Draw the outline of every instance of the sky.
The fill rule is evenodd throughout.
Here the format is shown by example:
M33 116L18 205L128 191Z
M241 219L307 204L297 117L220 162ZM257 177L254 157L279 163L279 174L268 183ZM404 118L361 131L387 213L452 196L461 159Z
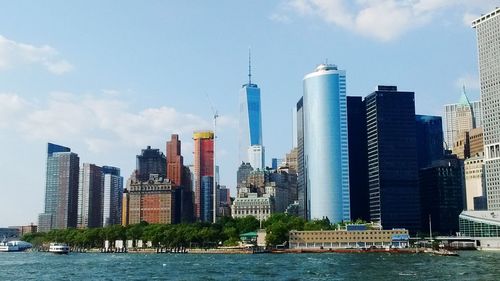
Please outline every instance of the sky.
M417 114L442 115L443 105L458 102L463 83L471 100L479 100L476 37L470 23L475 18L494 9L499 0L295 0L145 1L119 0L111 1L3 0L0 15L0 227L35 223L44 206L47 141L67 146L85 162L119 167L126 180L135 168L135 156L148 145L165 151L165 143L173 132L180 135L185 164L192 164L193 130L212 129L213 107L220 115L217 124L217 157L221 172L221 183L235 190L238 161L238 132L239 89L247 82L248 50L252 51L252 81L261 87L263 134L267 166L273 157L281 158L292 149L292 111L302 92L302 78L319 64L328 61L347 71L347 94L353 96L367 96L378 85L397 85L400 90L415 91Z

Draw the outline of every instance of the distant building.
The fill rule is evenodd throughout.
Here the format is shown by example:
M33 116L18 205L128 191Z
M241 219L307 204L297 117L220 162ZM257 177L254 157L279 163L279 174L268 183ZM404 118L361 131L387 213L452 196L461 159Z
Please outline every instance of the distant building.
M120 174L120 169L116 167L108 166L103 166L102 168L104 185L103 186L103 201L102 208L103 212L102 219L102 226L107 226L112 225L121 224L122 210L123 184L123 178Z
M276 170L283 161L283 159L276 158L272 158L271 164L271 168L274 170Z
M380 248L390 247L405 248L409 246L409 237L408 230L403 229L383 230L362 228L350 230L348 225L346 230L332 230L310 231L299 231L293 230L289 232L289 247L292 249L330 249L363 248L369 248L373 247Z
M467 159L471 157L480 156L484 155L483 128L476 128L465 132L458 136L455 142L452 150L454 154L455 154L461 159Z
M250 163L244 163L242 162L237 172L237 186L240 186L241 184L245 184L250 173L254 170Z
M161 177L165 177L166 171L166 158L164 154L158 149L152 149L151 146L147 146L147 148L142 150L141 155L137 155L136 159L137 163L136 162L137 172L137 179L141 181L147 181L152 174L158 175Z
M349 165L350 207L352 220L361 219L365 221L370 221L369 208L368 170L367 138L366 119L365 105L361 97L355 97L347 96L348 129L349 153Z
M50 143L48 143L47 156L46 182L45 197L45 206L44 213L39 215L39 232L46 232L52 229L63 229L77 226L78 201L79 158L77 154L70 152L70 148Z
M420 170L421 209L422 213L423 232L428 233L429 229L429 215L432 222L432 231L445 235L454 235L459 231L459 227L457 218L464 208L464 185L463 160L458 159L455 155L448 155L445 159L436 161L430 166Z
M150 223L173 224L175 219L175 192L171 182L168 180L157 175L152 175L148 181L141 181L134 179L132 179L128 192L129 209L128 216L128 224L136 224L144 221Z
M230 194L230 189L225 186L219 186L218 191L218 200L217 198L218 206L218 214L222 217L227 216L231 216L231 203L232 205Z
M204 176L201 178L200 191L200 220L203 222L213 222L213 214L214 210L213 199L214 181L212 176Z
M304 116L303 101L303 97L301 97L296 106L297 124L297 149L298 147L297 156L297 171L298 179L297 177L298 191L298 212L299 216L307 220L310 219L310 214L309 209L310 201L307 187L306 176L306 171L304 151Z
M201 203L202 201L202 178L205 176L212 177L212 180L215 175L214 170L214 133L211 131L200 131L194 133L193 137L194 141L194 175L195 197L194 206L195 216L196 220L202 220L203 214Z
M479 71L480 77L482 110L484 137L485 173L488 210L500 210L500 177L498 176L500 169L500 124L499 120L500 112L500 77L500 69L498 59L500 56L500 6L494 10L473 21L472 26L476 29L478 46L479 60Z
M8 228L0 228L0 242L2 242L4 238L6 241L17 240L21 237L19 229L14 227L15 228L10 227Z
M256 159L262 159L261 163L265 163L262 130L262 119L261 106L260 89L257 84L252 83L251 78L250 60L249 63L248 83L242 85L240 92L240 100L239 135L239 162L251 162L249 158L249 148L252 146L259 146L262 148L258 150L252 150L252 157ZM264 165L256 166L252 165L254 169L263 169ZM257 153L263 153L256 157Z
M465 181L465 189L466 203L465 210L486 210L486 185L484 169L484 156L478 156L467 159L464 161Z
M303 100L304 155L305 163L308 200L310 200L310 218L317 219L327 217L333 222L350 221L349 170L347 121L346 88L346 72L338 69L336 65L326 64L321 64L311 73L306 75L303 80L304 93Z
M370 220L381 224L385 229L400 228L406 228L412 233L419 231L421 226L420 211L420 196L418 178L418 165L416 135L414 92L406 92L398 91L396 86L378 86L378 90L367 96L365 100L367 119L368 161L370 204Z
M93 164L84 163L80 169L78 192L78 215L77 224L79 228L96 227L102 227L103 209L102 209L104 201L103 199L104 191L103 184L104 184L102 168Z
M231 214L233 218L240 218L248 216L252 216L256 217L259 221L263 221L269 218L272 213L274 213L274 209L273 198L267 195L260 197L258 197L257 193L249 193L247 197L239 197L234 200L232 207Z
M419 169L427 167L431 165L433 161L439 160L443 158L443 154L444 150L443 145L443 136L442 121L441 117L437 116L420 115L416 115L417 145L418 167Z
M470 102L464 89L458 103L452 104L448 104L444 106L444 126L445 124L444 138L447 145L450 150L454 147L454 145L462 135L472 129L481 127L482 124L481 101Z
M261 145L253 145L249 147L248 148L248 160L251 166L255 169L264 170L265 166L264 160L265 154L264 147Z
M130 198L129 194L128 189L124 189L122 199L122 207L121 224L122 226L126 226L130 224L129 215Z
M292 173L297 173L298 169L298 148L293 148L290 152L286 154L285 159L285 164Z
M167 177L174 185L178 186L182 185L183 165L183 157L181 154L181 142L177 134L171 134L171 140L167 142L166 150L167 156L167 174L166 172Z
M32 233L36 233L38 229L37 225L31 224L30 225L18 226L9 226L10 229L17 229L18 231L19 237L21 237L26 234ZM0 241L3 237L4 236L0 234Z

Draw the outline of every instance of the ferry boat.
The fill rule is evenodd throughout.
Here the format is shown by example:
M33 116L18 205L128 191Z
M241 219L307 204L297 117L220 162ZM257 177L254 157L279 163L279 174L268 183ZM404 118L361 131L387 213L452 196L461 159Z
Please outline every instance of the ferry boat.
M13 241L5 242L7 241L3 241L1 242L0 243L0 252L17 252L24 251L32 247L32 244L22 241Z
M61 243L50 243L49 252L57 254L67 254L70 252L70 248L67 244Z

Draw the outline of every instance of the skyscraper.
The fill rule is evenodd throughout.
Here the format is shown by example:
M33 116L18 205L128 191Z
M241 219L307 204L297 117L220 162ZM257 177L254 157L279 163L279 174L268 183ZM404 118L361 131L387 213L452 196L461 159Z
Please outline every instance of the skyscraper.
M45 232L54 229L63 229L69 227L77 227L78 189L79 165L79 158L77 154L71 152L70 148L50 143L48 143L47 156L45 202L44 213L40 214L39 219L39 232Z
M444 122L445 126L444 135L444 139L447 146L450 151L455 146L455 142L466 132L474 128L482 127L481 101L470 102L464 87L458 103L444 105Z
M214 178L214 133L211 131L200 131L194 133L193 137L194 141L194 175L195 197L195 217L199 220L207 217L204 213L203 214L204 210L201 205L202 197L201 191L202 185L202 178L206 176Z
M333 222L337 222L350 219L349 171L346 91L346 80L345 71L338 70L337 66L328 64L321 64L311 73L306 75L303 80L304 92L303 100L304 122L304 151L307 189L310 196L310 215L312 219L319 219L327 217Z
M167 142L166 152L167 154L167 177L174 185L178 186L182 185L183 163L183 158L181 154L181 142L177 134L171 134L171 140Z
M442 121L441 117L437 116L421 115L416 115L417 145L418 165L419 169L430 166L433 161L440 160L443 156L444 149L443 148L443 136Z
M479 59L479 66L483 124L484 135L485 173L487 198L488 210L500 210L500 178L498 174L500 170L500 105L500 69L499 65L500 51L500 8L496 8L495 10L473 21L472 26L476 29L477 35Z
M303 101L303 97L301 97L296 106L297 124L297 145L298 149L297 158L298 165L297 169L298 199L298 212L299 216L305 219L310 219L309 205L309 198L306 180L306 175L304 151L304 118Z
M414 92L399 92L396 86L378 86L378 90L369 95L365 99L367 122L369 193L370 197L370 220L381 224L385 229L400 228L405 228L414 233L420 230L420 195L419 191L416 134Z
M261 108L260 89L257 84L253 84L251 80L251 75L250 56L249 59L249 66L248 83L243 85L240 91L240 107L239 130L239 162L249 162L249 147L254 146L261 146L262 156L261 154L262 163L265 163L264 156L264 150L262 138L262 121ZM263 169L264 165L260 165L252 168L256 169ZM256 153L259 151L252 151Z
M102 208L104 191L103 186L104 183L103 178L102 168L93 164L84 163L80 169L78 191L78 215L77 224L79 228L96 227L102 227L102 220L103 212Z
M251 166L255 169L264 170L265 165L264 162L265 153L264 148L262 145L253 145L248 148L248 160Z
M166 171L166 159L164 154L158 149L152 149L151 146L147 146L147 148L141 151L141 155L137 155L136 161L137 161L136 165L137 173L137 179L141 181L146 181L149 179L150 175L155 174L161 177L165 177Z
M113 225L121 223L122 209L123 183L123 178L120 174L120 169L115 167L107 166L102 166L103 178L103 203L102 208L103 212L102 221L102 226L106 226Z
M369 212L369 201L368 178L367 147L366 118L365 106L362 97L356 97L348 96L347 101L349 154L349 175L350 197L350 207L352 220L361 219L366 221L370 221Z

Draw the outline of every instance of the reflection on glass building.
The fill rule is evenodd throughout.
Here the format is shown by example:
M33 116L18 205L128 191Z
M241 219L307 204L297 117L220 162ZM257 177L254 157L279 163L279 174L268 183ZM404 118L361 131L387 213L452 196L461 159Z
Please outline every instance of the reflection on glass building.
M346 80L345 71L340 70L334 65L322 64L317 67L315 71L305 76L303 81L304 89L303 104L304 153L305 169L304 173L306 182L310 214L310 219L320 219L326 217L332 222L337 222L350 219L349 176L347 120L346 91Z
M260 88L251 82L251 78L250 67L249 69L249 79L248 83L243 85L240 91L240 108L239 131L239 161L245 163L249 162L248 150L250 146L263 145L262 136L262 122L261 109ZM255 169L264 169L263 165L258 167L252 167ZM264 164L264 154L262 154L262 159Z

